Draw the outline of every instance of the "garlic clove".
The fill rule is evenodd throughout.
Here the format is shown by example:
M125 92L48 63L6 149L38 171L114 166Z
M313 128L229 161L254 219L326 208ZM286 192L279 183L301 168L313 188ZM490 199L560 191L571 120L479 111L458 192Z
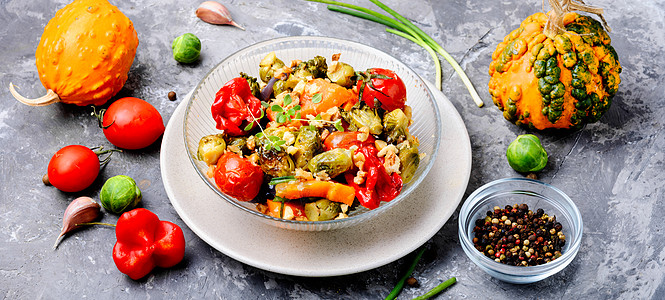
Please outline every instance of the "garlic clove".
M66 233L81 227L79 224L91 222L98 218L101 214L101 206L91 198L86 196L77 198L70 203L66 209L63 218L63 223L60 234L53 247L55 250Z
M197 17L203 21L211 24L224 25L231 25L239 28L245 30L244 28L232 20L230 13L227 8L223 5L217 2L213 1L206 1L201 3L197 9L196 12Z

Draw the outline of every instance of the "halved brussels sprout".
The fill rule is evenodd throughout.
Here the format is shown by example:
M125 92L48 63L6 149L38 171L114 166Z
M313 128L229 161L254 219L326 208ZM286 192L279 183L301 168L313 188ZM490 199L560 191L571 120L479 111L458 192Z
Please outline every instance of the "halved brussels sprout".
M298 168L304 168L312 158L317 151L321 148L321 139L318 130L309 126L301 126L295 141L294 146L299 150L294 154L295 162L295 166Z
M386 143L398 144L408 139L409 137L409 129L408 131L409 120L405 113L400 109L397 109L385 114L383 120L383 125L385 130L386 138Z
M352 154L351 150L341 148L337 148L319 154L315 156L309 161L308 166L309 171L313 173L324 171L332 178L337 176L352 168L353 164Z
M410 145L406 142L399 145L398 146L399 153L398 156L400 160L400 171L403 183L407 183L411 181L415 173L418 168L420 161L420 156L417 147Z
M206 164L211 165L216 164L219 158L224 152L226 148L226 143L224 140L224 134L213 134L211 135L207 135L200 139L198 148L197 153L197 159L205 162Z
M271 52L262 59L259 65L259 71L260 77L262 81L267 83L274 76L276 71L284 67L285 65L282 60L278 59L275 53Z
M247 80L253 95L254 96L258 98L260 98L261 90L260 86L256 78L253 77L245 73L241 72L240 75L241 77L246 79Z
M349 130L357 130L363 127L369 128L369 133L373 135L378 135L382 133L384 127L381 123L381 119L378 115L376 109L372 109L367 106L362 107L364 108L353 108L351 111L347 112L342 111L342 116L350 125Z
M355 76L355 70L349 65L345 63L337 61L333 61L329 66L326 74L331 81L335 83L344 87L350 88L354 83L353 77Z
M258 154L259 158L259 163L261 168L265 174L275 177L294 175L295 171L295 166L291 157L286 152L282 151L260 149Z
M235 137L227 136L225 140L226 141L227 149L228 150L242 156L250 153L251 152L247 147L247 138L245 137Z
M326 199L321 199L316 201L305 204L305 214L310 221L322 221L331 220L337 217L341 211L340 203L330 201Z

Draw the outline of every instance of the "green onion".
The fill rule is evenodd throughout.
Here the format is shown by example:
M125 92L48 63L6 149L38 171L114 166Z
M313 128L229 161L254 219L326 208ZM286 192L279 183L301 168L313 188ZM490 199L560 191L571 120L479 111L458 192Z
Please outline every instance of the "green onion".
M294 176L283 176L281 177L276 177L272 179L269 183L269 185L278 185L276 184L292 181L296 179Z
M413 261L408 270L404 275L398 282L397 284L390 293L385 299L388 300L392 300L396 298L399 294L403 288L404 285L406 281L411 275L422 256L425 251L425 247L423 246L416 255Z
M410 40L424 48L428 51L433 58L437 67L437 88L441 88L441 72L440 63L434 52L438 53L446 59L460 77L467 88L472 98L478 107L482 107L484 103L478 94L464 71L450 54L447 52L427 34L407 19L384 4L377 0L369 0L391 15L397 20L369 9L346 3L327 0L306 0L316 2L346 7L357 11L354 11L332 6L328 6L329 10L340 12L382 24L392 28L386 30L389 32Z
M448 279L423 295L415 298L412 300L423 300L428 299L444 290L456 282L456 277L451 277L453 278Z

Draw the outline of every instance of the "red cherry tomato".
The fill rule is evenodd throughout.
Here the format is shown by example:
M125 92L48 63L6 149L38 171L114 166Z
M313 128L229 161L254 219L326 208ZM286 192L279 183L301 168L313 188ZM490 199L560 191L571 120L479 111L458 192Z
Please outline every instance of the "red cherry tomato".
M96 153L86 147L79 145L71 145L63 148L56 152L51 159L48 165L47 173L50 183L61 191L68 192L78 192L90 186L98 176L100 168L100 162Z
M120 148L133 150L147 147L156 141L163 133L165 129L162 117L158 111L149 103L143 100L132 97L126 97L117 100L110 105L103 115L103 120L102 124L104 134L111 143Z
M375 140L370 134L364 142L358 141L358 135L361 132L353 131L349 132L347 131L343 132L339 131L336 131L327 136L324 142L324 148L326 151L337 148L341 148L348 149L353 146L361 147L367 145L374 145Z
M260 167L253 164L246 159L232 152L228 151L219 158L214 175L215 182L221 191L241 201L250 201L258 195L263 181L263 173Z
M372 68L363 73L364 78L360 78L355 88L356 92L360 95L362 90L362 100L371 108L375 108L375 100L379 101L383 109L387 111L404 108L406 100L406 89L405 85L399 76L390 70L378 68Z

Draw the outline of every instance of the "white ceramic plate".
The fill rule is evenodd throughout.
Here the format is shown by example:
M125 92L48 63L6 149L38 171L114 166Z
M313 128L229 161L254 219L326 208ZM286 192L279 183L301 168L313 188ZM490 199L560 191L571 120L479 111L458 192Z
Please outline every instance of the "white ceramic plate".
M428 84L439 105L443 128L438 157L433 167L423 182L404 200L387 212L356 226L331 231L315 232L284 230L264 223L254 218L247 218L246 214L224 201L201 180L188 158L183 141L183 123L185 107L189 100L189 96L183 100L170 119L163 137L160 160L162 178L168 197L179 215L192 231L211 246L228 256L247 264L267 271L296 276L318 277L346 275L369 270L392 262L406 255L425 243L439 231L459 205L467 186L471 169L471 149L469 137L462 119L454 107L444 95ZM280 254L278 260L272 255L266 255L267 252Z

